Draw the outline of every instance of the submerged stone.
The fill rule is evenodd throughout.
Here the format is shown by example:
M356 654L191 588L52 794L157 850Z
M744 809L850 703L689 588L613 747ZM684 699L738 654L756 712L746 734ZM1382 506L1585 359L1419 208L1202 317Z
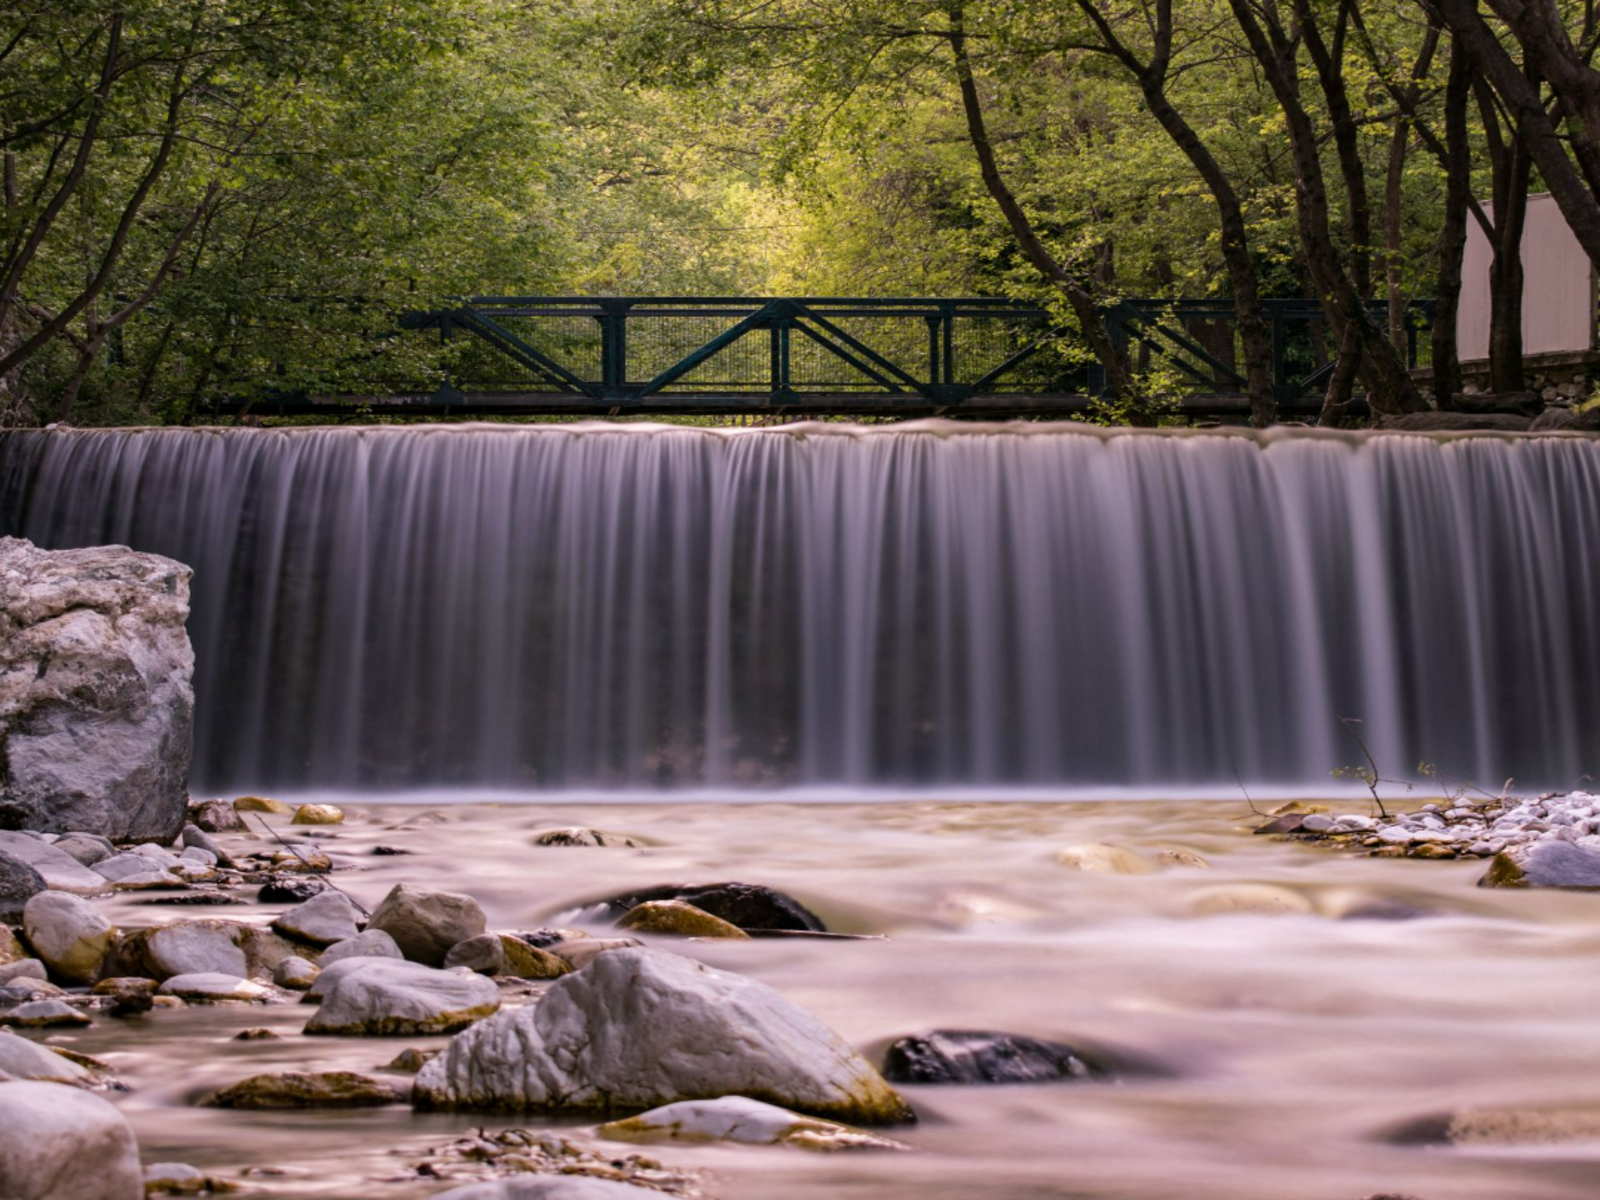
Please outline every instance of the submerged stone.
M734 882L707 885L689 885L669 884L616 896L603 902L613 917L619 917L643 903L653 901L682 900L743 930L783 930L805 932L827 932L822 920L797 900L771 887Z
M724 1141L744 1144L777 1145L824 1151L867 1149L908 1150L905 1144L833 1121L811 1117L742 1096L729 1096L711 1100L681 1101L600 1126L601 1137L635 1143Z
M892 1082L914 1084L1018 1084L1085 1080L1104 1077L1105 1073L1069 1045L1013 1034L979 1031L942 1030L900 1038L886 1052L883 1076Z
M318 1073L283 1072L255 1075L220 1090L201 1102L208 1107L259 1110L269 1110L382 1106L397 1102L400 1098L394 1086L382 1080L350 1072L328 1072Z

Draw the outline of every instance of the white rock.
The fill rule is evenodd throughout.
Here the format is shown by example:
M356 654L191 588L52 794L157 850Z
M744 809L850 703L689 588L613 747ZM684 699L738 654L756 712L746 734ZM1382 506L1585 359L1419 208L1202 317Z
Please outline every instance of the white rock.
M185 628L191 571L175 561L114 546L46 552L21 539L0 538L0 756L8 765L2 800L30 828L59 832L89 829L115 840L175 838L184 821L193 720L192 651Z
M115 935L114 926L94 904L67 893L45 892L33 897L25 907L23 924L26 937L36 953L60 979L77 984L93 983L97 978Z
M349 959L323 971L312 990L323 1002L305 1028L305 1033L382 1036L455 1032L494 1013L500 1006L499 990L492 981L466 970L439 970L400 960L371 958Z
M84 1068L39 1044L5 1029L0 1031L0 1081L19 1080L75 1084L88 1080L91 1076Z
M240 977L221 973L194 973L174 976L162 983L158 990L160 994L176 996L189 1002L242 1001L259 1002L267 1000L272 994L268 988Z
M716 1099L684 1101L653 1109L639 1115L600 1126L600 1136L630 1142L684 1141L726 1141L746 1144L785 1145L818 1150L875 1149L910 1149L904 1144L839 1123L810 1117L742 1096L729 1096Z
M0 1084L0 1175L6 1200L144 1200L144 1180L133 1129L113 1105L88 1091L46 1082L17 1081Z
M469 1184L433 1196L429 1200L659 1200L662 1192L609 1180L572 1176L524 1175Z
M657 949L623 949L601 955L582 970L557 980L537 1005L500 1014L460 1035L418 1075L414 1095L419 1107L524 1111L629 1112L687 1099L742 1095L837 1119L870 1124L915 1119L908 1105L864 1059L817 1019L764 984Z
M32 866L48 888L83 895L99 895L110 890L106 879L68 853L40 839L16 832L0 831L0 850Z
M187 846L179 857L184 860L214 867L218 862L218 856L210 850L197 845Z
M368 929L354 936L334 943L325 950L317 962L324 969L336 963L357 958L383 958L402 959L403 955L392 937L381 930Z
M359 913L355 906L343 893L330 889L283 913L271 923L273 928L281 933L320 947L334 944L356 936Z

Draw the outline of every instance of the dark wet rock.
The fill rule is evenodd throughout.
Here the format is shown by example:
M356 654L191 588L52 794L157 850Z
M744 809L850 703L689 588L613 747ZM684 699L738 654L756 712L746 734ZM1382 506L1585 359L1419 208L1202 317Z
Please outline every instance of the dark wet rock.
M1530 418L1538 416L1545 407L1541 394L1534 391L1514 391L1510 392L1493 392L1461 393L1454 395L1451 407L1456 412L1473 414L1496 413L1509 413Z
M188 822L203 833L247 833L248 827L245 820L230 802L218 799L191 803L188 809Z
M1479 882L1479 886L1489 887L1600 890L1600 851L1565 841L1551 838L1504 850L1495 856L1487 872Z
M414 854L415 852L411 850L403 848L380 844L373 847L371 853L375 856L402 856Z
M641 904L653 901L682 900L745 931L768 929L825 932L826 926L819 917L794 898L769 887L736 882L727 882L707 885L664 885L613 897L603 902L612 918L619 918Z
M125 1117L109 1102L84 1090L55 1083L19 1081L0 1084L0 1175L6 1200L144 1200L144 1179L134 1132Z
M408 960L435 967L442 965L451 948L486 931L486 917L474 898L463 894L419 888L408 884L398 884L388 894L371 916L367 928L389 933Z
M301 903L328 889L330 885L325 881L313 875L303 876L273 875L259 889L257 899L261 904L288 904Z
M15 922L21 920L24 907L33 896L46 891L46 883L37 869L29 863L0 849L0 922Z
M380 1079L349 1072L301 1073L284 1072L253 1076L218 1091L202 1102L207 1107L259 1110L360 1107L380 1106L395 1103L399 1098L393 1085Z
M534 838L534 845L546 847L606 847L637 848L639 843L623 835L587 828L573 827L545 831Z
M544 927L537 930L516 933L515 936L535 948L546 949L559 943L573 938L578 931L567 929Z
M1531 423L1531 418L1513 413L1477 413L1430 411L1382 419L1380 427L1385 430L1408 432L1496 431L1507 432L1527 431Z
M232 1040L244 1041L281 1040L281 1035L269 1028L263 1027L253 1027L245 1029L234 1035Z
M1529 427L1529 432L1554 432L1572 427L1575 421L1575 415L1569 408L1551 407L1536 416Z
M914 1084L1022 1084L1080 1080L1104 1077L1104 1072L1071 1046L1024 1036L995 1032L942 1030L900 1038L889 1047L885 1058L884 1075L890 1082Z
M21 538L0 538L0 570L8 585L0 590L0 759L7 765L0 788L0 825L60 833L88 829L115 840L172 840L183 825L192 742L194 657L186 631L191 569L172 560L114 545L44 552Z

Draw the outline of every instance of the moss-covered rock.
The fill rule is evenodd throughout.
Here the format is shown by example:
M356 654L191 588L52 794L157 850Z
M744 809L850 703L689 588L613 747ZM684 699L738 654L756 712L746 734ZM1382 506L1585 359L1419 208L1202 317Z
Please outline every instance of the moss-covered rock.
M222 1089L201 1102L208 1107L260 1110L366 1107L392 1104L401 1098L393 1085L383 1080L350 1072L302 1073L297 1071L256 1075Z
M628 911L618 922L619 927L638 933L692 937L736 939L749 939L749 933L683 900L646 901Z

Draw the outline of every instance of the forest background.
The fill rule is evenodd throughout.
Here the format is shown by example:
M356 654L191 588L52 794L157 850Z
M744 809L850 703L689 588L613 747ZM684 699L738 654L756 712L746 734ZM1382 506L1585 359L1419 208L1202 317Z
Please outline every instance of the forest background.
M371 392L398 378L442 378L438 344L393 334L399 314L466 294L1012 296L1050 304L1118 393L1103 419L1148 420L1173 383L1108 340L1102 312L1122 296L1227 299L1256 423L1275 419L1262 297L1317 300L1341 367L1328 379L1322 419L1342 422L1357 391L1381 414L1450 406L1461 386L1452 319L1435 320L1426 350L1438 381L1426 396L1403 362L1408 300L1424 296L1453 314L1469 221L1492 246L1492 388L1522 388L1520 235L1529 191L1550 190L1587 253L1600 262L1600 23L1591 0L827 0L3 0L0 50L0 424L182 423L201 418L215 396Z

